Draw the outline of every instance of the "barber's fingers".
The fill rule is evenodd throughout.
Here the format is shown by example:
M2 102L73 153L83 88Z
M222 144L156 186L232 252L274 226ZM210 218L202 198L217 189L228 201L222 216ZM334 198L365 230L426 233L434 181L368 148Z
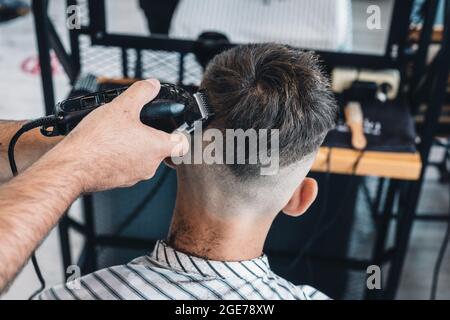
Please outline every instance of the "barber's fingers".
M158 154L161 159L169 157L179 157L185 155L189 150L189 141L186 135L180 132L175 132L171 134L149 127L147 127L148 137L152 142L152 147Z
M160 84L158 80L154 79L149 79L147 80L139 81L130 86L127 90L114 100L117 105L124 110L135 113L134 114L139 121L140 111L144 105L154 99L160 91ZM146 126L142 123L142 127L148 132L148 141L152 144L152 148L157 151L161 158L182 156L188 152L189 148L189 143L187 137L181 133L175 133L169 134L165 132Z
M169 140L167 144L165 146L164 153L171 157L179 157L185 155L189 150L189 141L186 135L180 132L176 132L169 135Z
M119 107L129 111L136 115L140 115L141 110L143 106L152 100L156 97L160 90L160 82L156 79L149 79L136 82L133 84L124 92L114 100L115 104L119 105Z

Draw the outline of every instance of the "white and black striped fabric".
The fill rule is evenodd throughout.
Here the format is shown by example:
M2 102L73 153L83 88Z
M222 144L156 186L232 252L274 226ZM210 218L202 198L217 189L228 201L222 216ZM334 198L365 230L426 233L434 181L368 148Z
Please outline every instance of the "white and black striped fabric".
M214 261L187 255L172 248L162 241L158 241L151 255L138 258L127 264L106 268L65 284L50 288L37 297L42 300L112 300L116 299L125 300L160 300L164 299L177 300L181 299L222 300L228 299L237 300L267 300L290 299L304 300L317 299L329 299L324 294L309 286L297 286L278 276L271 271L266 255L255 259L236 262Z

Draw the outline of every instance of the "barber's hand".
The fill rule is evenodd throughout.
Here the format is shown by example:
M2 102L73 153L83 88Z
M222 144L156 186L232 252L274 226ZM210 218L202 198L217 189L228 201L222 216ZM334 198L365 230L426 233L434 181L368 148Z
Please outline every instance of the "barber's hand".
M181 155L188 151L188 143L186 137L180 133L168 134L145 125L140 120L140 114L142 107L156 96L160 89L160 84L158 80L151 79L135 83L122 94L110 103L95 110L82 120L79 124L57 147L60 156L66 160L76 164L76 170L81 182L81 192L90 192L119 187L131 186L140 181L150 179L154 174L163 159L172 155Z

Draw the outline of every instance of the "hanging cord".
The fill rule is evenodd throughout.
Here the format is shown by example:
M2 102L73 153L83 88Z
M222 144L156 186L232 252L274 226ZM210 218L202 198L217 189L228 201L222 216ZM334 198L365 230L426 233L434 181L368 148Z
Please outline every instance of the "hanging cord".
M364 156L365 150L361 150L358 156L353 165L351 177L352 177L352 179L348 185L345 195L342 199L341 203L336 213L331 221L326 225L324 227L316 236L312 241L315 241L337 221L337 219L341 214L344 209L346 204L346 200L350 194L355 184L356 179L353 178L356 177L356 173L361 160Z
M322 228L318 230L317 222L316 227L311 237L297 256L288 266L287 268L290 269L296 266L296 265L303 257L308 249L312 246L315 241L321 237L323 233L327 231L337 220L340 216L346 205L346 201L350 194L353 189L356 179L353 179L356 175L359 164L364 155L365 150L361 150L356 159L353 165L351 174L352 180L348 184L343 197L339 206L332 219ZM331 147L330 149L329 157L327 159L327 172L325 189L324 194L324 198L322 201L322 209L320 214L322 219L326 212L329 193L329 176L331 173L330 166L331 168Z
M145 207L154 197L158 192L166 180L171 170L169 167L165 167L163 172L160 176L158 180L153 187L149 192L140 202L127 216L124 221L119 224L115 230L113 234L116 236L122 234L125 229L138 217Z
M431 300L435 300L436 298L438 282L440 271L445 253L447 248L450 237L450 206L449 208L449 212L447 228L438 254L437 260L434 267L432 285L430 297ZM444 14L445 18L443 36L444 34L443 43L444 44L449 40L450 31L450 1L448 0L444 2ZM444 55L443 50L440 50L441 56L440 58L443 59ZM448 149L446 152L449 153Z
M331 162L332 148L330 148L326 159L326 167L323 192L323 197L320 210L315 224L312 233L313 237L318 231L318 229L322 221L325 216L326 212L329 194L329 183L331 172ZM311 246L313 242L312 241L308 241L297 256L288 266L289 269L293 268L303 257L306 252ZM308 258L308 272L312 273L309 262Z
M442 265L443 259L445 255L449 240L450 240L450 207L449 205L448 212L448 218L446 231L437 257L433 272L432 282L430 296L430 300L435 300L436 298L438 286L438 282ZM450 183L449 185L449 199L450 197ZM449 154L449 150L447 150L446 153Z
M32 129L44 126L50 126L54 124L57 119L53 116L49 116L41 118L26 123L19 129L11 139L8 148L8 157L10 166L13 176L18 176L18 171L14 151L16 144L21 136ZM114 233L116 235L120 234L137 218L144 208L147 203L152 200L166 180L171 170L170 168L165 168L159 179L150 191L135 208L135 209L128 214L126 219L117 227ZM40 283L40 288L33 293L29 298L29 301L33 299L45 289L46 283L36 257L35 252L33 252L31 256L31 260L37 277Z
M127 214L125 219L116 227L112 234L113 236L118 237L123 234L126 229L130 225L136 220L143 211L147 204L154 198L166 181L171 171L170 167L165 167L163 172L160 176L155 184L152 188L147 194L131 212ZM104 252L105 246L97 249L97 254L101 254Z
M14 149L17 142L21 135L35 128L40 127L46 125L51 125L55 123L56 118L53 116L48 116L46 117L40 118L26 123L17 131L10 141L8 148L8 157L11 170L14 176L18 176L18 171L15 159L14 153ZM40 288L33 293L29 298L30 301L34 298L45 289L46 284L41 271L36 257L35 252L33 252L31 256L31 260L37 277L40 283Z

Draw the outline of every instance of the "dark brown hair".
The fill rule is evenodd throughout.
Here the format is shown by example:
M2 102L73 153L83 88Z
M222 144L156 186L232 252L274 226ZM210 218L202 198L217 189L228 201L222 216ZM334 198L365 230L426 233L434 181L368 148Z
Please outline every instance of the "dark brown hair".
M337 111L337 107L327 79L324 75L315 55L289 46L270 43L237 46L214 57L206 69L201 86L207 90L209 100L216 113L216 120L210 125L217 128L244 129L279 129L279 144L280 166L285 166L301 160L305 156L317 150L322 143L327 132L334 126ZM229 165L233 172L240 176L251 176L258 172L247 165Z

